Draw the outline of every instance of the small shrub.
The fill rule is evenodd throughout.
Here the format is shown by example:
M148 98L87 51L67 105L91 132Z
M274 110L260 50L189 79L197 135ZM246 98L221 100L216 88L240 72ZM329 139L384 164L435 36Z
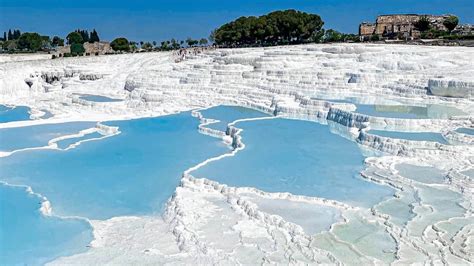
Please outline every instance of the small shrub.
M71 45L71 54L74 55L83 55L85 51L84 46L83 48L83 44L77 43Z
M379 35L374 34L374 36L373 34L370 38L371 41L380 41L380 39Z

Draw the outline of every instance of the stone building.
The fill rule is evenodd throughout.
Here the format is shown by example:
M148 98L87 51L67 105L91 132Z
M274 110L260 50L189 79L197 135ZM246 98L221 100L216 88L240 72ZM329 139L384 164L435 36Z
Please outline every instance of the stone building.
M375 23L362 23L359 27L359 35L362 40L368 40L372 35L376 35L381 38L400 39L414 39L419 38L420 32L416 29L415 25L422 17L426 17L429 21L432 28L438 30L447 30L443 24L444 20L451 15L443 15L439 16L431 15L403 14L397 14L395 15L384 15L378 16Z
M458 25L452 32L452 34L461 35L461 36L474 35L474 25L470 24L460 24L462 25Z
M114 52L109 42L99 42L89 43L87 42L83 44L85 51L84 55L102 55ZM70 54L71 52L71 48L70 44L65 46L60 46L56 49L56 53L53 53L58 57L63 57L65 53L66 54Z
M98 42L90 43L86 42L83 46L84 46L86 55L88 54L91 55L102 55L110 53L113 53L113 49L111 48L110 43L106 42Z

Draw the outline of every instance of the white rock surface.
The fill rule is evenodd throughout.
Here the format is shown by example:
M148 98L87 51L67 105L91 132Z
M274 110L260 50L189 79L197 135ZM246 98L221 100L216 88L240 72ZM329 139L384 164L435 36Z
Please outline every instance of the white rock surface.
M226 133L209 129L205 125L214 122L201 116L198 110L192 113L202 121L199 132L223 139L234 148L228 154L208 160L184 172L181 185L169 202L164 217L117 217L104 221L91 221L95 237L88 252L58 259L51 264L242 264L269 263L294 264L310 263L341 264L470 264L474 263L472 244L474 240L473 215L473 177L466 174L473 169L474 153L471 137L454 133L455 128L472 126L474 109L471 86L474 82L474 48L355 44L329 44L263 48L210 50L176 63L171 53L154 53L26 61L0 60L0 104L27 105L35 111L48 110L55 116L45 120L22 121L0 124L0 128L4 128L46 123L89 120L100 121L161 115L225 104L245 106L283 117L313 120L329 125L331 131L358 143L366 154L386 154L366 159L366 168L361 175L368 180L390 186L396 190L396 197L378 204L370 209L360 209L339 202L284 193L269 193L251 188L234 188L206 179L193 179L191 171L208 162L229 156L245 148L245 140L240 139L238 127L230 125ZM366 104L441 104L460 108L468 115L449 119L431 119L415 120L372 117L355 113L355 105L321 100L350 98ZM341 215L328 231L310 233L305 222L288 218L289 213L262 203L272 199L285 206L308 212L330 209ZM365 132L370 128L410 131L437 131L458 145L444 145L427 142L400 141L371 135ZM404 163L433 167L447 173L445 183L427 184L401 175L395 166ZM124 100L119 102L92 102L77 98L77 93L101 95ZM112 136L118 130L101 128L100 123L97 128Z

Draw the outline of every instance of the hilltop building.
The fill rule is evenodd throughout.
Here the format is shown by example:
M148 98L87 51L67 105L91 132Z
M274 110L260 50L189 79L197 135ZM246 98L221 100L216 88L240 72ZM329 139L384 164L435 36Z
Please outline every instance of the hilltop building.
M97 42L91 43L85 42L83 46L85 50L85 55L102 55L112 53L114 52L112 48L111 47L109 42ZM56 56L61 57L65 55L63 54L70 54L71 50L70 45L65 45L67 46L61 46L57 48L56 52Z
M416 29L415 25L422 17L426 17L430 22L430 26L434 29L443 31L447 30L443 24L444 20L451 15L442 15L438 16L434 15L401 14L400 14L394 15L384 15L378 16L375 23L371 23L365 22L360 24L359 29L359 35L362 41L370 39L373 35L377 35L380 38L412 39L420 38L420 31Z

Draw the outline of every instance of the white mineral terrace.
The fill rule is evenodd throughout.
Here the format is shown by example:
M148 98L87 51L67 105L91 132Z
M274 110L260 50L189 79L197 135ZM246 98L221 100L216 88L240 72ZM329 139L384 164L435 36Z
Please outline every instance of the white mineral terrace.
M220 49L205 51L177 63L173 54L168 52L57 59L11 58L4 56L0 60L0 104L29 106L34 114L47 110L55 116L49 119L11 122L0 124L1 128L71 121L102 121L164 115L189 110L202 121L199 132L223 139L234 147L228 154L209 159L183 173L182 182L169 201L164 216L130 217L117 217L107 220L92 220L94 238L87 252L57 259L51 264L152 264L175 263L199 264L312 263L341 264L474 264L474 181L465 172L474 168L474 137L454 130L474 126L474 49L461 47L434 47L397 45L329 44L243 49ZM225 156L232 156L245 148L245 140L239 136L240 130L231 124L226 133L205 127L214 120L204 118L198 110L223 104L250 107L276 116L318 121L357 143L365 152L384 155L366 159L362 176L368 180L390 186L396 190L395 197L366 209L327 199L280 193L270 193L252 188L232 187L207 179L194 178L190 171ZM442 104L463 110L467 114L446 119L409 119L373 117L356 113L354 104L319 100L351 97L364 104L405 104L415 106ZM369 129L383 129L420 132L438 132L457 146L424 141L398 140L371 134ZM399 166L407 163L428 168L435 167L446 174L446 182L429 184L407 177ZM338 221L327 231L311 234L305 230L305 224L315 220L315 214L329 208L341 213ZM92 102L79 98L78 94L100 95L123 100L115 102ZM296 210L310 221L290 219L282 206ZM116 134L120 131L98 124L96 130L105 136ZM396 212L398 204L406 207L411 215L407 218ZM43 204L45 214L54 213L54 206ZM55 140L48 144L54 148Z

